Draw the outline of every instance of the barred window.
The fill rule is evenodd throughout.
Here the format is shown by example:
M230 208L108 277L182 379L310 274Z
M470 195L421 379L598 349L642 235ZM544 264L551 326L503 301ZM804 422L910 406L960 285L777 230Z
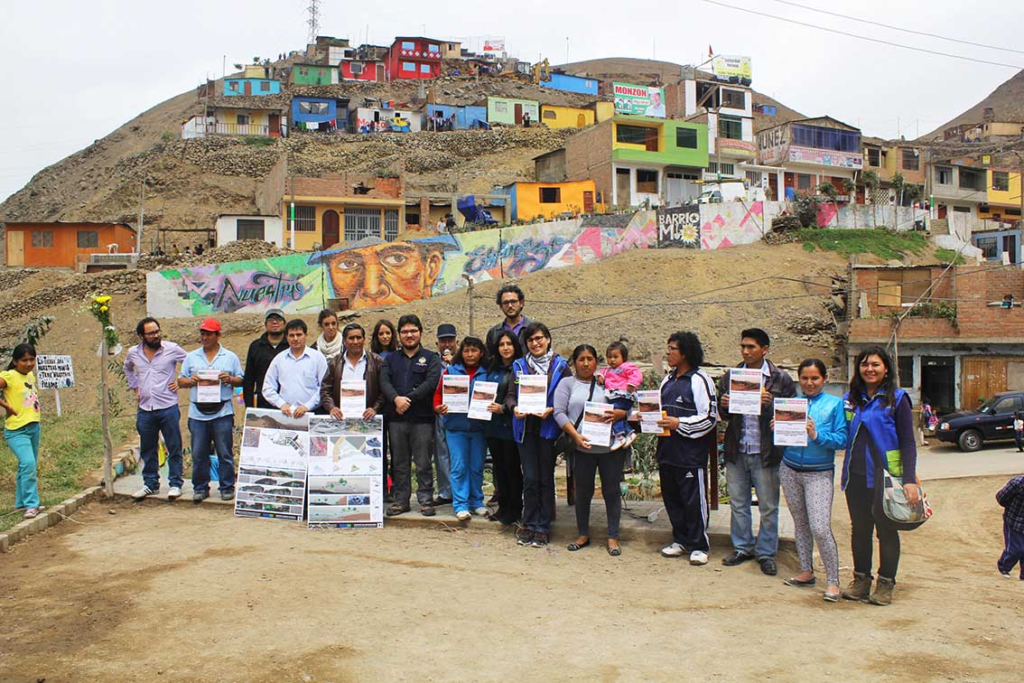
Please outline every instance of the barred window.
M385 210L384 237L386 241L393 241L397 238L399 231L399 211L396 209Z
M344 242L354 242L369 236L381 237L381 212L377 209L346 208L344 215ZM396 237L397 235L397 217L396 219Z
M301 205L295 205L295 230L299 232L315 232L316 228L316 210L315 206Z

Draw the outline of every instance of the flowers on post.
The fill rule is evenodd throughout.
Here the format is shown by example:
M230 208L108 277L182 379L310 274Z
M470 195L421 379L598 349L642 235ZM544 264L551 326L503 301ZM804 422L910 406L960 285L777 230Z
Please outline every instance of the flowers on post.
M90 298L88 309L93 316L102 325L108 351L116 355L120 347L119 340L115 326L112 323L110 316L110 305L113 298L109 295L94 295Z

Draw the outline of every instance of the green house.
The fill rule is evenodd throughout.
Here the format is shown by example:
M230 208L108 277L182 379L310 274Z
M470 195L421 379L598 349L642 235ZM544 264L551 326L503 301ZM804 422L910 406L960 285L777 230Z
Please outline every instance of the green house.
M339 82L339 73L337 67L333 67L328 65L314 64L303 64L299 63L292 66L290 82L295 85L326 85Z

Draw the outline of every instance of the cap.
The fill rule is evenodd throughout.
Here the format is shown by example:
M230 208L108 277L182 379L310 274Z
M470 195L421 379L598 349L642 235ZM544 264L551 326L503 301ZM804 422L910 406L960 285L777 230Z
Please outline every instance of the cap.
M206 318L201 324L199 329L202 331L217 332L221 332L222 327L218 320L214 318Z
M272 316L276 316L284 320L285 315L282 309L276 308L272 308L266 312L264 319L264 323Z
M436 335L438 339L452 337L457 337L457 333L455 325L450 324L440 324L437 329L437 335Z

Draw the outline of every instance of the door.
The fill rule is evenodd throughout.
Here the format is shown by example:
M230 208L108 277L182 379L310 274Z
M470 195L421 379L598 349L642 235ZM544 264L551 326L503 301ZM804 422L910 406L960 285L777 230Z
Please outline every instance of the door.
M280 137L280 121L281 117L280 114L272 113L268 115L269 121L269 135L272 137Z
M514 104L514 119L515 125L522 125L523 121L523 108L521 104Z
M666 173L666 200L668 205L673 206L683 203L684 197L684 183L682 173Z
M376 82L383 82L385 79L384 65L382 64L377 64L376 69Z
M658 144L659 134L659 129L655 128L646 128L645 137L645 150L651 152L658 152L659 150Z
M1007 389L1007 363L1005 359L978 358L964 358L962 362L963 388L961 405L965 409L976 409L982 400L986 400Z
M251 82L247 80L247 81L244 82L244 93L247 97L252 95L252 86Z
M584 213L592 213L594 209L594 193L591 191L583 191L583 209Z
M323 215L322 219L323 241L323 248L327 249L338 243L340 239L340 225L339 214L333 210L328 210Z
M991 414L983 423L983 432L986 439L1005 438L1012 438L1013 427L1012 423L1014 413L1020 409L1020 398L1013 396L1008 396L998 401L991 409Z
M922 403L926 400L940 415L956 411L958 407L955 401L955 372L954 359L950 357L925 357L921 358L921 391Z
M628 206L632 204L631 191L631 173L630 169L616 169L616 187L615 204L619 206Z
M7 266L24 266L24 232L20 231L7 231Z
M585 116L581 113L582 114L578 114L577 121L577 128L582 128L586 126Z

